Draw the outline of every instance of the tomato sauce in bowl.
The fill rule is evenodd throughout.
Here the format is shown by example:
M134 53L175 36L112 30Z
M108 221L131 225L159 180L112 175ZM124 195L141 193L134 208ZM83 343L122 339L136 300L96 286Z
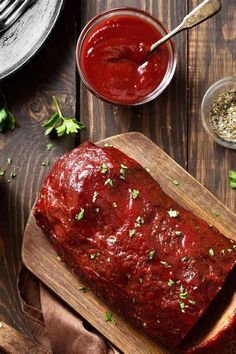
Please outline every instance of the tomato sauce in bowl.
M165 35L166 31L160 22L147 13L140 10L127 8L121 8L108 11L98 16L91 20L82 32L78 41L77 50L77 64L80 75L87 88L102 99L111 103L123 105L132 105L141 104L149 101L160 94L168 84L172 77L175 71L176 61L173 43L170 41L158 47L156 51L150 55L148 55L149 46Z

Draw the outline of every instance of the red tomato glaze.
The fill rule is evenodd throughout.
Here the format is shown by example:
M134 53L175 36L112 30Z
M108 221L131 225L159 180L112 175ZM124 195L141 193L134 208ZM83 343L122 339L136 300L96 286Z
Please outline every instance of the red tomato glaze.
M84 72L85 77L88 83L97 94L111 101L122 104L132 104L140 101L151 93L159 86L163 79L167 70L168 62L168 49L166 44L161 45L147 60L146 56L151 44L163 36L155 26L145 20L132 16L118 16L118 15L103 21L90 31L83 44L81 54L81 66Z
M109 304L127 320L143 330L155 340L159 339L164 345L175 346L183 339L205 311L222 286L227 275L236 263L236 244L232 243L217 230L182 207L164 193L160 186L138 163L113 147L102 148L88 142L67 153L58 160L44 183L35 208L35 215L38 224L51 239L59 255L83 280L84 284ZM179 213L177 217L171 215L170 211Z

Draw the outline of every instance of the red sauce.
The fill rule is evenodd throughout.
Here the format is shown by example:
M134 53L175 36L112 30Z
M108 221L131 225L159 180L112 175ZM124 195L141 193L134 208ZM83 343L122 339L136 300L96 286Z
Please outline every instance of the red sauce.
M222 235L219 231L179 205L165 193L160 186L142 166L114 147L99 147L87 141L72 151L67 153L57 161L44 183L35 208L35 214L37 222L50 238L60 257L83 279L83 283L109 304L127 320L142 329L155 340L160 339L165 345L176 346L199 319L222 286L227 275L236 263L236 245ZM179 213L177 217L171 216L170 211ZM208 250L214 251L213 256ZM206 351L212 354L217 352Z
M81 64L86 80L93 90L99 95L113 102L124 104L132 104L141 101L158 87L164 78L168 64L168 49L166 44L161 45L148 59L146 56L151 44L163 36L155 26L145 20L134 16L119 16L117 15L100 23L92 29L83 44L81 55Z

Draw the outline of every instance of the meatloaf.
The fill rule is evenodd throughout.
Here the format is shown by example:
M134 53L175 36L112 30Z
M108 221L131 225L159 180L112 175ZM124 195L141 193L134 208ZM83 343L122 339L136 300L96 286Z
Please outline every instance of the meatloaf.
M185 209L164 193L160 186L142 166L117 149L109 146L99 147L89 141L63 156L56 162L43 185L35 207L35 216L38 224L51 240L57 252L73 271L81 277L87 285L93 291L126 319L140 328L153 338L169 346L177 346L201 317L222 286L226 277L236 263L236 246L233 241L226 238L216 229L196 216L189 210Z

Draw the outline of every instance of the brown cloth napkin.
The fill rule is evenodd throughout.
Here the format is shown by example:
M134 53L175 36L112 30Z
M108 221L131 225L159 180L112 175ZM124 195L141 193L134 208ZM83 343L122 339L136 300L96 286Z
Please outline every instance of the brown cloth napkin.
M29 326L36 340L43 345L51 349L53 354L121 354L117 350L112 347L99 333L75 313L70 309L60 302L58 298L31 273L22 265L19 275L18 286L23 311L26 315Z

